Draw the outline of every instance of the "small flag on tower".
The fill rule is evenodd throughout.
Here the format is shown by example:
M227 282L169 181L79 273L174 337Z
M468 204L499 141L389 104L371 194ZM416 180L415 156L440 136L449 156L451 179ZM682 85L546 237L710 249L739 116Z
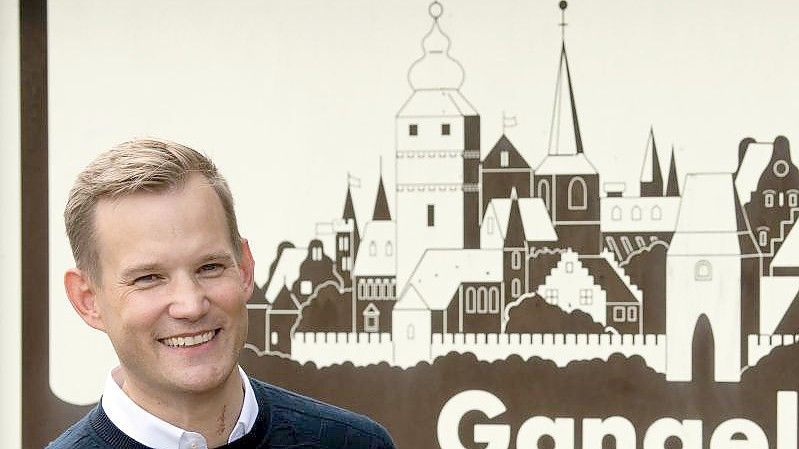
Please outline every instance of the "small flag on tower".
M503 110L503 131L507 129L507 128L511 128L517 126L517 118L514 114L514 116L507 116Z
M360 188L361 186L361 179L352 175L348 172L347 175L348 182L348 186L354 188Z

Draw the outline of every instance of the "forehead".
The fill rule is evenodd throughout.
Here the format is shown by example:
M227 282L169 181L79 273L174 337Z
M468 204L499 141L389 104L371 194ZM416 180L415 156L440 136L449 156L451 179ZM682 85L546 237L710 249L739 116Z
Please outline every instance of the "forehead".
M230 249L224 209L216 192L206 179L200 175L193 175L180 186L167 188L157 191L141 191L115 198L103 198L98 202L94 212L94 225L97 254L101 263L118 262L130 257L140 257L146 254L157 256L179 255L216 245L215 251ZM218 248L225 243L224 248Z

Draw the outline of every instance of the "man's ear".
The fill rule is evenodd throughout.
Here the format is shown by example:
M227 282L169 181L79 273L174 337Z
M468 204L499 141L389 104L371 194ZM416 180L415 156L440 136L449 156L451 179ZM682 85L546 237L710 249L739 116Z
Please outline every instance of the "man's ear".
M105 332L106 329L97 302L97 297L94 285L89 278L88 274L76 268L73 268L66 271L64 278L64 283L66 292L73 307L82 319L90 326L101 331Z
M249 299L252 294L254 287L254 260L247 240L243 238L241 240L242 251L241 260L239 264L239 268L241 271L242 279L242 287L247 293L246 299L249 301Z

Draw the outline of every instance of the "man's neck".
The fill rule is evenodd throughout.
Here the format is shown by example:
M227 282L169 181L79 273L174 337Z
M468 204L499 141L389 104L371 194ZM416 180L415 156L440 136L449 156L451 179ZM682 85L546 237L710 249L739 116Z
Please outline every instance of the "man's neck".
M132 401L151 414L181 429L203 435L210 449L226 444L241 411L244 398L243 384L238 372L235 368L221 386L213 390L200 393L173 391L146 391L126 375L124 366L113 375L115 381Z

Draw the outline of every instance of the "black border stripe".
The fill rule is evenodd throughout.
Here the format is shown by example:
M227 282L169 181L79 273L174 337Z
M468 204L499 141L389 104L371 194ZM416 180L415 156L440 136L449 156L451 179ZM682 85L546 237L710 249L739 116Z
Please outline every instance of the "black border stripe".
M21 195L22 339L22 448L42 448L86 412L88 407L74 406L58 399L52 392L49 385L49 350L48 179L48 120L47 97L47 0L20 0L20 10L21 166Z

